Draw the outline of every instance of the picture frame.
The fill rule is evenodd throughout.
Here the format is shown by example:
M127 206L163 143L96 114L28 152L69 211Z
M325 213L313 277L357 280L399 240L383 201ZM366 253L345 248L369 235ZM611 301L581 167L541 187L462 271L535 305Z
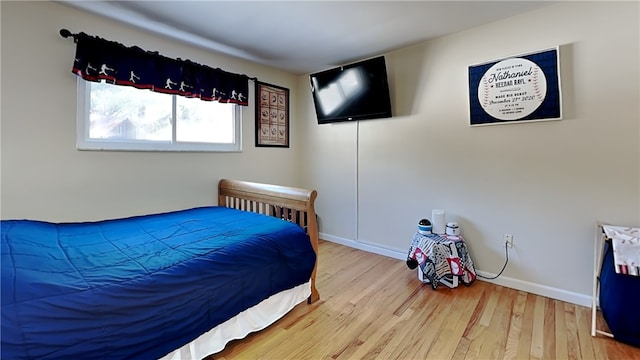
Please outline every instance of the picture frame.
M290 129L289 126L289 89L279 86L262 82L256 81L256 103L255 126L255 147L274 147L289 148Z
M560 67L559 46L507 57L479 64L468 66L470 126L494 125L554 120L562 120L562 106L560 76Z

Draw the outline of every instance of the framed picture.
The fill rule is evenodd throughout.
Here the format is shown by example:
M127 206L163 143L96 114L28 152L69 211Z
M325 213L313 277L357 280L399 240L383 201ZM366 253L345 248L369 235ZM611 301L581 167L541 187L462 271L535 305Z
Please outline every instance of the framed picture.
M289 90L279 86L256 81L256 122L255 147L289 147Z
M559 49L556 47L535 52L513 56L484 63L473 65L468 67L469 85L470 126L553 120L558 120L562 118L562 108L559 64Z

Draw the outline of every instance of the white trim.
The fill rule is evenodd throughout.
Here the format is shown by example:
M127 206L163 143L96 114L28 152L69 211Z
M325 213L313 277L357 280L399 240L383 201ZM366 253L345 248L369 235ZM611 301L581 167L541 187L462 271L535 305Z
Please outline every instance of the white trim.
M490 280L479 278L477 279L484 281L522 291L574 304L587 307L590 307L592 299L589 295L569 291L562 289L525 281L518 279L502 276L501 276L496 279ZM494 277L496 274L476 270L477 274L488 277Z
M501 276L496 279L491 280L479 278L478 280L484 281L518 290L523 291L582 306L591 307L592 297L587 294L582 294L548 286L529 282L518 279ZM358 241L338 237L323 233L319 233L321 239L368 252L393 258L400 260L406 261L408 251L403 251L396 249L392 249L368 242ZM480 271L476 269L477 274L487 277L492 277L496 275L488 272Z
M386 248L379 245L361 241L361 240L356 241L354 240L337 237L324 233L320 233L319 236L321 239L340 244L349 247L354 248L368 252L393 258L401 260L406 260L407 254L406 252L402 252L396 249Z

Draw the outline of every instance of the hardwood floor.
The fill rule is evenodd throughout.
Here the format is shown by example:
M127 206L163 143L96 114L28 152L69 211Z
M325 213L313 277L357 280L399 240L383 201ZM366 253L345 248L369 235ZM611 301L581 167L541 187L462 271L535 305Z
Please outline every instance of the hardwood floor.
M319 248L320 258L317 279L321 300L311 305L302 303L269 328L228 344L224 350L207 359L486 359L640 359L640 348L633 347L602 336L592 337L590 333L591 310L587 308L480 281L453 289L441 286L435 291L417 280L416 272L408 269L403 261L369 253L322 240Z

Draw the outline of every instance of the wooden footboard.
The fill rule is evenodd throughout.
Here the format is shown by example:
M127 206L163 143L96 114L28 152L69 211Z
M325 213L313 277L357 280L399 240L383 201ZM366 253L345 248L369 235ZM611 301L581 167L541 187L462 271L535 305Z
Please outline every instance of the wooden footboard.
M316 215L314 207L314 202L317 196L317 191L292 187L226 179L221 179L218 185L218 205L278 217L293 222L305 229L311 241L317 259L311 278L311 294L307 302L311 303L319 299L319 293L315 285L317 266L319 257L318 250L319 235Z

